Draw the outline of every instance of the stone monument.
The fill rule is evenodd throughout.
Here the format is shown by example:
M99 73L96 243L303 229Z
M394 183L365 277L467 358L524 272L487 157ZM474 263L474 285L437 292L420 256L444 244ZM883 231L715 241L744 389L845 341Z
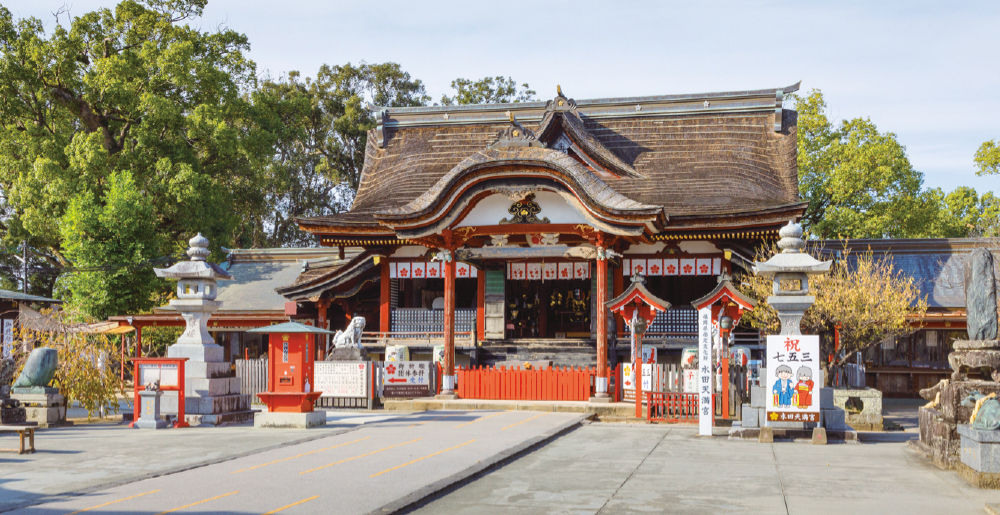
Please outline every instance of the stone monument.
M57 350L53 348L41 347L32 350L29 354L21 373L11 389L10 399L18 401L25 409L27 422L34 422L42 428L71 424L66 421L66 403L58 388L48 386L54 377L58 364L58 357Z
M344 331L337 330L328 345L326 355L326 361L362 361L367 359L367 353L361 343L361 339L366 323L366 318L359 316L354 316Z
M800 324L805 311L815 302L815 296L809 295L809 277L827 274L832 263L819 261L804 251L806 244L802 238L803 230L799 224L790 222L779 231L778 247L781 251L765 262L755 264L753 268L755 275L773 279L772 295L767 298L767 302L776 312L781 324L780 335L801 335ZM773 430L807 430L816 423L809 422L780 422L766 421L764 416L767 391L765 386L752 386L751 391L751 404L742 406L742 424L731 431L731 437L744 438L743 428L759 428L759 437L762 442L773 441ZM843 424L843 411L835 408L832 403L832 396L829 388L820 388L821 420L813 429L813 442L826 443L826 428L839 431L847 429ZM760 377L767 377L762 370ZM821 377L819 383L824 384Z
M948 358L953 371L952 377L920 392L930 402L919 410L920 439L909 443L928 455L932 462L942 468L968 468L960 457L959 425L971 420L975 407L965 401L974 393L984 396L1000 395L1000 341L998 337L997 280L992 252L984 248L977 248L967 258L965 274L965 291L969 340L953 341L953 349ZM972 437L974 427L964 431ZM990 435L975 433L976 437L986 438ZM968 437L963 434L962 442Z
M23 424L26 420L26 412L25 408L21 407L18 400L10 398L10 394L11 384L16 366L14 360L9 358L0 358L0 425L4 425Z
M134 427L141 429L164 429L167 425L166 421L160 418L160 402L162 393L157 382L151 384L147 384L144 389L140 391L141 403L141 411L140 418L135 422Z
M217 265L205 260L209 256L208 241L200 233L189 241L190 247L187 253L191 261L181 261L167 269L154 269L157 276L178 281L176 299L170 301L170 307L178 311L186 322L185 330L175 343L168 348L167 358L189 358L185 365L185 417L188 424L217 425L246 422L252 420L254 411L250 411L250 396L240 394L240 381L230 369L230 364L224 360L224 349L215 343L208 331L208 321L213 313L221 307L222 303L215 300L218 291L217 281L234 279L228 273ZM167 412L177 412L177 395L169 391L162 399L163 409Z

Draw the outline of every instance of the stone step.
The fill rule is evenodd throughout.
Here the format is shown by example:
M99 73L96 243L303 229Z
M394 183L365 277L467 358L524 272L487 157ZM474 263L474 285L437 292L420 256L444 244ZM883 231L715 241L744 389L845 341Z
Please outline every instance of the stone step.
M261 410L244 410L242 411L231 412L216 414L205 414L185 415L185 421L191 425L214 426L219 426L240 424L252 422L254 418L254 414Z

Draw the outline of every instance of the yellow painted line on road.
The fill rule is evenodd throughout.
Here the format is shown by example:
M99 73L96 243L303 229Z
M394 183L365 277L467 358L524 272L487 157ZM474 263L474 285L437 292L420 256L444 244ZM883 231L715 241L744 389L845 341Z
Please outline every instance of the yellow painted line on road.
M378 476L401 468L420 461L464 446L472 443L476 440L474 439L459 445L446 449L439 451L434 453L411 461L386 470L380 472L372 475L369 478L373 478Z
M176 508L162 512L156 515L162 515L184 509L204 503L210 501L222 498L238 493L238 491L234 491L225 494L210 498L199 501Z
M416 442L424 438L418 438L413 440L385 447L381 449L357 456L345 459L319 467L301 472L300 475L316 471L339 464L368 456L387 450L404 445Z
M478 418L475 420L465 423L456 426L456 428L460 428L477 422L483 420L499 415L506 413L509 413L513 410L507 410L509 411L500 412L490 415L483 417Z
M433 419L413 424L407 427L413 427L421 425L428 422L440 420L446 418L454 417L457 416L466 415L469 413L465 412L460 413L448 415L447 415Z
M315 499L319 497L319 495L314 496L282 507L265 513L262 515L271 515L292 507L296 506Z
M66 515L73 515L84 512L99 508L120 502L136 498L150 494L155 493L161 490L154 490L151 491L112 501L95 506L72 512Z
M316 453L325 451L362 441L369 439L370 437L363 438L313 451L303 453L293 456L258 465L251 467L231 472L234 474L252 470L262 467L285 461Z
M550 413L551 412L546 412L539 415L535 416L514 424L512 424L501 429L501 430L505 430L525 423L538 418L546 415Z

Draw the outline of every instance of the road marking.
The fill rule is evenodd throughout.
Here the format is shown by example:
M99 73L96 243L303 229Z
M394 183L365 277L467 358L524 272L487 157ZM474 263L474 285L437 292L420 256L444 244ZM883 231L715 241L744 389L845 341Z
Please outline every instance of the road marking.
M66 515L73 515L84 512L99 508L120 502L136 498L150 494L155 493L161 490L154 490L113 501L108 502L95 506L72 512Z
M501 429L501 430L505 430L512 427L523 424L527 422L549 414L551 412L546 412L541 414L522 421L514 424L512 424Z
M431 421L435 421L440 420L446 418L464 415L468 415L468 412L464 412L460 413L448 415L447 415L433 419L413 424L407 427L413 427L418 426Z
M286 458L281 459L232 472L233 474L253 470L258 468L293 459L319 452L325 451L369 439L371 437L366 437L360 439L336 445L313 451L310 451Z
M184 509L204 503L210 501L218 499L232 495L238 493L238 491L234 491L228 493L196 502L183 506L162 512L156 515L162 515Z
M513 410L507 410L509 411L500 412L490 415L483 417L478 418L475 420L465 423L456 426L456 428L460 428L477 422L483 420L499 415L506 413L509 413Z
M319 467L301 472L300 475L312 472L356 459L366 457L386 450L422 440L424 438L418 438L413 440L393 445L361 455L345 459Z
M319 497L318 495L312 497L304 499L300 501L290 504L274 510L265 513L262 515L271 515L278 512L282 511L288 508L296 506L315 499Z
M439 451L434 453L411 461L386 470L380 472L372 475L371 474L370 478L376 477L385 473L393 471L428 458L462 447L471 443L475 441L475 439L469 441L459 445L446 449Z

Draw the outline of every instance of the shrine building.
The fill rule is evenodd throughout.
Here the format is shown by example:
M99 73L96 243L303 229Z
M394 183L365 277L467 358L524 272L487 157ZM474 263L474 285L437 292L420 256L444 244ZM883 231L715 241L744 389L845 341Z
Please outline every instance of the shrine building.
M715 289L718 277L736 266L747 269L757 247L776 238L779 227L801 217L807 205L799 199L796 158L796 111L783 108L784 95L798 90L798 84L783 88L719 93L575 100L561 94L546 102L377 109L378 126L369 132L362 176L352 209L340 214L298 219L300 228L315 235L321 247L334 247L341 258L306 263L295 281L275 290L290 302L285 313L292 318L312 318L321 326L341 330L356 315L366 318L364 345L377 354L386 345L408 345L416 352L429 352L433 345L444 344L445 392L454 384L453 364L512 362L542 357L558 364L597 365L599 378L619 353L627 357L627 345L617 345L628 327L611 316L603 304L623 292L633 275L645 275L648 291L673 305L650 324L644 342L693 343L697 329L692 302Z

